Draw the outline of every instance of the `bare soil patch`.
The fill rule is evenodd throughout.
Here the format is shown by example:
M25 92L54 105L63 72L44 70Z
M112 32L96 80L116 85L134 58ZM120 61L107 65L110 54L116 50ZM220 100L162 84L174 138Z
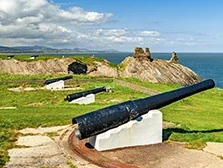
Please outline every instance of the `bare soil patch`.
M220 168L223 164L223 160L218 157L215 155L210 154L200 150L191 150L184 148L183 144L175 143L161 143L163 144L158 144L146 146L137 147L122 149L117 150L113 151L102 152L104 156L111 158L115 160L124 162L126 163L135 165L141 168L159 168L176 167L189 168L194 167L199 168L203 167L216 168Z

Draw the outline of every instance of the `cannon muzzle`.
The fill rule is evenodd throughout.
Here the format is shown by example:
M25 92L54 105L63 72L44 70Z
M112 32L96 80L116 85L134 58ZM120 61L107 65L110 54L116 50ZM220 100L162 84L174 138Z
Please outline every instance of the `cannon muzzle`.
M44 84L48 84L47 85L51 83L57 82L61 80L65 80L72 79L72 76L66 76L64 77L51 79L45 81Z
M214 80L210 79L195 84L174 90L155 95L150 97L142 98L134 100L130 100L119 104L114 105L104 108L73 118L72 121L73 124L78 124L78 128L75 131L75 135L81 140L104 132L108 130L119 126L142 115L147 113L149 110L156 109L160 108L179 100L192 95L214 87L215 85Z
M69 101L69 102L75 99L82 97L84 97L90 94L94 94L99 93L105 91L107 91L111 88L104 86L103 87L99 87L94 89L80 92L67 95L65 99L63 100L68 101Z

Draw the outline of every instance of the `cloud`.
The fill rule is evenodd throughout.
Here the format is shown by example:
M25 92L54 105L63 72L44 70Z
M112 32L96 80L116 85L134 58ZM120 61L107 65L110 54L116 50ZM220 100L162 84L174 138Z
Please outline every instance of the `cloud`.
M160 35L160 33L156 31L142 31L138 33L139 36L146 37L159 37Z
M96 32L97 35L100 36L123 36L127 34L128 33L126 29L98 29Z
M101 13L93 11L87 11L79 7L73 6L67 9L63 9L52 1L44 0L0 0L0 45L22 45L31 44L31 42L37 42L32 45L37 43L53 45L53 46L62 44L66 43L71 45L79 41L83 42L89 40L87 39L92 37L88 30L84 31L81 30L86 26L102 24L108 21L113 15L112 13ZM108 30L107 34L118 33L122 33L118 29L117 32L114 30ZM101 29L101 33L105 35L106 31ZM95 31L90 31L92 34ZM98 34L100 31L98 29Z
M0 0L0 45L6 45L10 46L17 45L47 45L53 47L64 47L68 48L81 47L88 47L93 48L100 47L118 48L121 46L130 46L142 44L146 41L159 43L159 39L160 33L156 31L147 31L129 30L126 28L101 28L103 24L105 24L113 17L113 13L101 13L94 11L88 11L76 6L71 6L66 9L62 8L51 0Z
M114 36L110 36L108 37L104 37L102 38L108 42L121 43L138 43L143 41L143 38L141 37L134 37L122 36L118 37Z
M30 18L38 18L42 20L40 21L49 21L53 22L62 21L66 22L70 21L76 23L86 24L91 23L99 23L107 21L109 18L113 16L113 14L111 13L101 13L89 11L85 11L85 10L79 7L72 7L66 10L61 9L60 6L57 5L53 3L46 0L1 0L0 3L0 9L1 13L5 13L8 17L8 19L15 22L19 19Z
M166 45L179 46L194 46L198 44L202 44L203 42L200 40L196 38L192 37L179 37L174 40L173 39L169 41L168 40L168 44L167 42Z
M68 20L79 23L98 23L107 21L109 18L113 16L114 15L110 13L106 13L88 12L83 10L82 8L78 7L73 7L68 10L69 11L60 10L59 13L60 18L61 16L62 21L63 19Z

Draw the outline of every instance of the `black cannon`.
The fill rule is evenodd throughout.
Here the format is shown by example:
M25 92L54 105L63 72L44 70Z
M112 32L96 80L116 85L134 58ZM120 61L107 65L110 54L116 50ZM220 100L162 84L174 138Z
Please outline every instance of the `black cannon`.
M52 83L57 82L61 80L65 80L72 79L72 76L66 76L64 77L51 79L45 81L44 84L48 84L47 85Z
M103 87L99 87L94 89L80 92L67 95L65 99L63 100L68 101L69 101L69 102L75 99L86 96L90 94L94 94L99 93L105 91L107 91L111 88L104 86Z
M78 128L75 131L75 135L81 140L104 132L108 130L119 126L144 114L148 113L148 111L154 109L158 109L174 102L180 100L184 98L200 92L214 87L216 85L212 79L209 79L198 83L188 86L167 92L166 92L149 97L134 100L130 100L116 105L114 105L101 109L76 117L73 118L72 121L73 124L78 124Z
M87 65L79 62L74 62L69 65L68 66L68 73L72 73L71 72L74 74L86 74L87 72Z

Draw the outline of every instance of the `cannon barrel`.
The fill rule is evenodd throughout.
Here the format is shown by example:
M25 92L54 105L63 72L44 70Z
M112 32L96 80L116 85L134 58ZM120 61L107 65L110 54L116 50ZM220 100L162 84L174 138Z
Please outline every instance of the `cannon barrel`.
M107 107L73 118L72 121L73 124L78 124L78 128L75 131L75 135L81 140L104 132L108 130L119 126L142 115L147 113L149 110L156 109L160 108L189 96L214 87L216 85L212 79L209 79L198 83L188 86L167 92L166 92L149 97L137 99L135 100L131 100L118 104Z
M94 89L80 92L67 95L65 99L63 100L67 101L66 100L70 102L71 101L78 98L86 96L90 94L94 94L99 93L104 91L108 91L108 87L104 86L103 87L99 87Z
M47 85L51 83L57 82L61 80L65 80L72 79L72 76L66 76L64 77L56 78L47 80L43 83L46 84L47 84Z

